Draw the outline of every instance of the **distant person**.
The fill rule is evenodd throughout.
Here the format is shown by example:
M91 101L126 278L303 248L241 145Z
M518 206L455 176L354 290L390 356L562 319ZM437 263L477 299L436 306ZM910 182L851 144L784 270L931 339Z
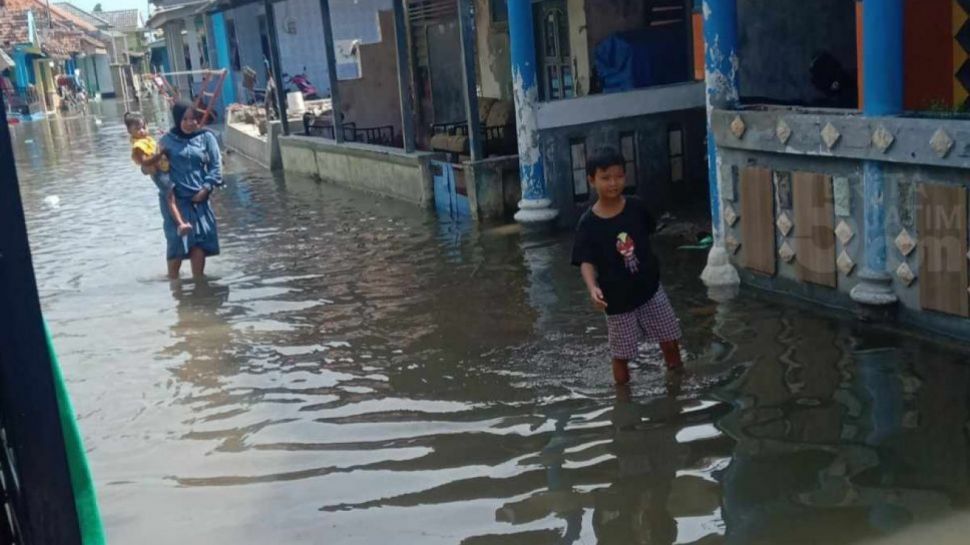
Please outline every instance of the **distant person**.
M595 151L587 161L588 180L598 195L596 203L582 215L577 228L572 255L572 264L579 266L593 305L606 314L614 380L620 386L630 381L628 363L637 357L639 344L646 339L660 343L668 371L679 371L683 368L679 343L682 334L679 322L660 282L660 265L651 248L650 236L655 230L655 224L644 202L636 197L625 197L623 193L626 183L625 158L611 147Z
M176 248L169 248L169 276L177 279L183 259L190 259L193 277L199 279L203 277L207 257L216 255L220 252L216 218L210 204L210 197L214 188L222 185L221 153L215 135L201 126L202 115L190 102L178 101L171 107L174 126L162 139L161 143L170 162L170 174L176 205L183 218L193 227Z
M183 239L192 231L192 226L184 220L176 204L175 196L169 173L170 165L164 152L150 135L143 117L136 113L127 113L123 118L131 139L132 149L131 156L134 162L140 166L143 173L151 177L159 191L159 200L167 243L167 259L172 260L177 253L178 246L184 243ZM177 271L173 277L171 268L168 275L173 278L177 277Z

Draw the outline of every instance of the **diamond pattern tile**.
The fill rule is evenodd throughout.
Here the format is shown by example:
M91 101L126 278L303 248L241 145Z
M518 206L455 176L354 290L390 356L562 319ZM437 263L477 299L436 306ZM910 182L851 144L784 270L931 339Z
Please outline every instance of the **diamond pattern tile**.
M890 131L884 126L879 126L874 132L872 136L872 142L875 147L883 153L887 152L894 142L895 138L891 131Z
M733 254L737 254L742 244L732 235L727 235L725 238L725 245L728 250Z
M903 256L909 256L915 249L917 245L917 240L911 236L907 230L903 228L903 231L896 237L895 244L897 248Z
M851 275L856 265L855 263L844 249L839 256L837 260L837 267L843 274L847 276Z
M782 212L776 221L776 225L782 235L787 237L791 232L794 226L787 212Z
M960 29L955 36L955 39L962 48L966 51L970 51L970 24L965 23ZM970 10L966 11L970 12Z
M784 119L779 119L776 129L776 134L778 138L782 145L786 145L790 139L792 134L792 131L790 127Z
M954 141L944 129L941 128L936 131L931 139L930 144L931 147L938 157L945 158L949 153L954 145Z
M830 122L828 122L821 132L821 136L823 141L829 150L833 149L840 139L841 138L841 134L835 126Z
M961 84L965 89L970 89L970 60L964 62L958 70L955 75L956 78ZM964 25L964 29L968 28L968 26Z
M779 247L779 257L788 264L794 259L796 255L795 251L791 245L786 241Z
M904 283L907 287L912 285L916 278L915 274L907 262L903 262L897 269L896 273L898 278Z
M739 114L733 120L730 125L730 129L732 133L736 138L741 139L746 131L746 126L743 120Z
M726 205L724 211L724 217L725 221L728 226L733 227L738 221L739 217L732 205Z
M855 234L852 228L845 220L841 220L835 229L835 233L840 241L844 246L846 245L854 238Z

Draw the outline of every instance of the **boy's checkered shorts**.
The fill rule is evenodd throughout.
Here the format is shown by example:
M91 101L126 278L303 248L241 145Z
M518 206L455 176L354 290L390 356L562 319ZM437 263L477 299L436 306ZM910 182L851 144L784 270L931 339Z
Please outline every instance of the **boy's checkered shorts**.
M638 345L645 340L660 343L681 339L682 334L681 327L664 289L661 285L652 299L640 307L628 313L607 316L609 342L612 358L633 361L638 355Z

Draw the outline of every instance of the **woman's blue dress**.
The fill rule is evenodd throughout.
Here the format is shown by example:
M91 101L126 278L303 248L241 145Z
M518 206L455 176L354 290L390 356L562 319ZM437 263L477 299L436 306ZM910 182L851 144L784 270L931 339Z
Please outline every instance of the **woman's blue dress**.
M220 251L216 219L208 199L201 203L193 203L192 199L202 188L211 191L222 184L221 165L221 155L216 137L207 129L185 137L170 132L162 138L161 145L168 156L171 167L169 173L170 182L174 192L177 206L186 222L192 224L193 230L188 236L178 236L177 226L168 212L164 194L160 195L165 220L163 224L167 243L167 259L187 259L192 248L200 247L207 256L218 255Z

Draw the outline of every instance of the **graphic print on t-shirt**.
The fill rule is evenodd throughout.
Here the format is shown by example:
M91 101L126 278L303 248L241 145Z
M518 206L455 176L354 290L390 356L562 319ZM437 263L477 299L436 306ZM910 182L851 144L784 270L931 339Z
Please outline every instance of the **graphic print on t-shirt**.
M639 261L635 253L636 248L634 240L625 232L621 232L618 236L616 246L618 252L623 256L625 265L627 269L632 275L639 271Z

